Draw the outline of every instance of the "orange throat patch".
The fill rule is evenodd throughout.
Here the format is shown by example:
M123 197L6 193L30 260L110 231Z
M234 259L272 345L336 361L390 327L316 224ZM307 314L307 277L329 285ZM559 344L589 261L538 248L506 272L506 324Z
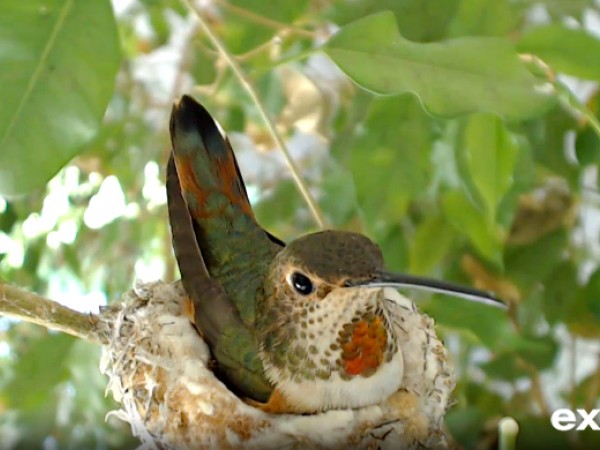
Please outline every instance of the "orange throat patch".
M347 375L353 376L358 375L365 377L372 375L383 362L387 341L387 333L381 317L376 316L374 318L364 319L357 322L345 325L339 337L342 351L341 355L343 367Z

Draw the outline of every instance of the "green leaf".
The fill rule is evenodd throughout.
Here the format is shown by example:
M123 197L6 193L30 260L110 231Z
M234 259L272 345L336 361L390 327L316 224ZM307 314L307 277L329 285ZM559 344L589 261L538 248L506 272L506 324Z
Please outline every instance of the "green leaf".
M446 255L452 245L455 232L443 218L439 216L428 216L426 220L419 225L414 235L410 241L410 272L416 274L428 274Z
M596 429L590 428L589 427L577 433L580 436L581 448L586 448L590 449L595 448L600 448L600 433L598 433Z
M557 343L552 336L548 335L547 336L533 337L535 336L520 337L513 342L513 348L521 358L534 366L539 370L544 370L551 367L558 353L559 347Z
M396 186L402 182L394 174L392 162L395 158L393 149L384 148L377 154L370 155L365 161L372 157L373 163L370 170L367 164L360 171L352 168L354 183L357 190L358 204L365 217L364 218L368 226L373 227L382 226L391 220L397 222L406 215L411 199L410 194ZM383 190L382 186L392 186ZM385 167L382 171L378 169Z
M560 262L563 257L563 252L567 242L567 236L564 230L560 230L543 236L529 245L508 247L505 252L504 260L507 270L507 274L511 279L515 280L523 287L531 287L547 277Z
M388 10L392 11L405 37L411 40L421 42L429 42L438 40L444 37L449 24L456 12L460 0L354 0L332 2L328 16L335 23L342 26L348 23L378 12Z
M289 180L282 180L275 188L262 198L258 203L254 205L254 210L259 223L268 230L283 240L293 239L307 230L312 223L305 204L302 200L293 181Z
M445 417L445 422L453 437L463 448L474 448L476 444L479 433L484 424L484 417L480 410L472 405L466 408L460 409L456 408L452 408Z
M416 197L422 194L428 185L431 145L430 126L429 119L416 99L408 97L389 97L378 99L372 103L366 122L361 129L361 134L354 144L349 155L348 166L354 178L359 202L368 222L381 221L383 217L391 216L398 220L404 213L411 197Z
M511 186L505 194L498 207L496 221L499 224L506 230L511 230L516 215L518 210L519 200L523 194L531 190L533 187L535 179L535 163L532 150L528 141L522 135L516 135L516 142L518 147L517 156L511 182Z
M596 319L600 321L600 269L597 269L590 277L585 288L584 293L584 297L586 301L587 305L589 309Z
M501 395L491 390L483 384L478 383L470 377L463 377L463 379L458 381L460 384L464 383L463 394L469 405L474 405L476 408L487 416L491 416L496 415L498 411L502 409L504 405L504 400Z
M217 70L216 72L214 57L206 52L194 52L191 56L190 72L194 77L195 82L200 85L208 85L214 82L217 75Z
M591 126L588 126L576 134L575 149L578 161L582 165L600 164L600 138Z
M10 202L6 202L6 205L4 211L0 212L0 231L4 232L9 233L17 221L18 217L17 213L14 208Z
M465 127L463 141L466 163L470 177L483 201L490 220L495 221L497 207L506 192L512 184L515 165L517 160L518 146L500 119L496 116L491 114L475 114L469 117Z
M475 337L487 347L498 351L511 349L514 341L518 336L505 311L494 307L457 298L436 295L434 299L422 305L422 309L428 314L435 318L437 324L463 331Z
M0 8L0 64L4 68L0 73L0 96L3 102L0 111L0 194L11 195L26 193L41 186L84 147L96 135L112 92L119 63L119 46L116 26L110 3L105 1L84 2L73 0L34 0L23 2L16 0L5 0Z
M571 261L565 261L556 266L545 282L545 294L543 297L543 311L549 323L551 324L569 321L575 318L569 316L580 316L579 311L572 306L576 299L578 286L577 279L577 268Z
M486 215L482 213L472 201L470 201L462 191L457 190L446 193L442 197L442 205L444 213L454 228L460 233L468 237L471 242L482 256L499 267L502 266L501 254L502 246L500 235L496 228L495 224L489 221Z
M356 192L354 185L354 179L351 173L332 160L326 162L325 177L320 185L322 192L321 196L319 200L319 204L326 215L327 221L332 226L340 228L344 228L349 221L358 215L358 208Z
M8 383L5 392L10 407L15 407L33 414L43 404L47 402L48 397L52 396L53 390L59 382L66 380L68 376L68 371L64 362L72 345L75 342L73 338L64 334L49 334L31 343L29 348L21 354L15 367L15 377Z
M503 36L513 30L518 23L520 17L514 5L505 0L463 0L449 28L449 35L453 37L456 36Z
M518 365L514 354L510 353L503 353L494 356L491 360L480 365L480 368L491 378L509 381L514 381L521 377L525 377L529 374L524 368Z
M535 116L546 110L554 100L551 95L540 90L534 78L520 61L511 44L506 40L494 38L462 38L439 43L421 44L408 41L400 36L393 13L383 12L362 19L345 26L328 41L323 49L341 69L358 84L366 89L382 94L393 94L412 92L419 96L428 110L435 114L450 115L480 111L491 111L510 119L522 119Z
M539 417L527 416L519 417L518 414L516 418L519 424L519 432L517 436L517 440L516 449L541 449L564 450L572 449L573 447L569 442L568 434L557 430L553 428L548 417Z
M534 28L522 37L518 44L519 51L534 54L550 65L553 70L561 72L578 77L588 79L600 80L600 58L596 57L600 54L600 39L581 29L575 29L556 24Z
M382 250L384 257L386 268L395 271L401 271L405 270L408 264L408 245L404 231L400 225L394 224L377 230L373 237L375 237L377 242Z
M555 268L544 283L545 290L543 300L543 309L547 320L550 324L561 323L568 325L570 332L588 339L598 339L600 335L599 310L598 305L600 290L600 269L593 273L584 287L580 286L579 281L578 267L571 261L566 261Z
M538 119L527 123L524 129L531 144L535 160L554 172L563 177L573 186L577 186L579 182L579 174L580 166L573 163L567 158L564 149L564 144L565 134L571 132L577 128L577 121L570 113L563 108L556 107Z

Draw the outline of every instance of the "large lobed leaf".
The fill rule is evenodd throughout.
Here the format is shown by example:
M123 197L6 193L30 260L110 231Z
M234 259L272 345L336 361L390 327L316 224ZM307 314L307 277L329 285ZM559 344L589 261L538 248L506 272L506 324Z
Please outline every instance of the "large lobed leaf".
M119 63L119 41L110 2L104 1L85 2L73 0L3 0L0 10L0 92L2 103L0 110L0 195L13 195L25 193L41 186L50 178L87 143L95 136L112 92Z
M341 69L358 84L366 89L381 94L397 94L409 91L417 94L431 113L446 116L479 111L494 112L510 120L516 120L534 117L546 110L552 103L554 98L547 86L540 86L534 77L521 62L511 43L507 40L498 38L465 38L453 39L438 43L421 44L408 41L400 35L394 16L391 12L381 12L356 21L345 26L326 43L324 50Z

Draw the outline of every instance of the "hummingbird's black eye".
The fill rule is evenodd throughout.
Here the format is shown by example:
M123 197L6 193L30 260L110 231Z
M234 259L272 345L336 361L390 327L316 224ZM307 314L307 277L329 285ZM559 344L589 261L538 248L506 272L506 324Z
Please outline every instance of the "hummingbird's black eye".
M303 295L307 295L311 294L314 290L314 286L310 279L304 275L298 272L291 273L289 280L291 285L299 294Z

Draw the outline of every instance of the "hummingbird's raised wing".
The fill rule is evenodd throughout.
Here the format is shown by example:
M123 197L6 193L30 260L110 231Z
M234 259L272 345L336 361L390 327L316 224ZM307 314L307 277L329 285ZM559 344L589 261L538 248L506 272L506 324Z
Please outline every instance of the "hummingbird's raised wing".
M201 331L213 354L219 363L219 367L227 379L232 382L234 389L239 391L244 395L264 402L272 390L264 376L262 366L256 355L256 348L253 337L242 321L234 304L222 286L215 280L210 277L199 247L188 207L181 194L178 175L171 155L167 168L167 181L166 185L169 217L175 254L181 274L183 286L194 305L195 323Z

